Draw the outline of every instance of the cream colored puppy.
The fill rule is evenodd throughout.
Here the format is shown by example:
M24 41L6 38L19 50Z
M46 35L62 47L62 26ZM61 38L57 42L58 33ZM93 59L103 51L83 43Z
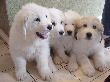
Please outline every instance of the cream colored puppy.
M52 31L52 26L50 14L48 9L44 7L37 5L33 3L29 3L22 7L22 8L16 15L14 21L10 30L10 34L9 43L10 53L13 61L15 65L15 71L17 80L24 80L27 76L28 78L28 74L26 70L26 65L28 60L30 60L34 59L37 63L36 69L37 68L39 73L43 80L48 80L52 78L52 72L55 71L56 71L56 69L54 65L50 56L49 39L49 33L51 29Z
M74 49L74 54L75 54L79 65L80 65L82 70L84 74L90 77L94 75L95 74L95 70L94 68L90 62L88 58L90 56L92 56L94 63L95 68L100 71L104 71L106 67L104 50L104 41L102 35L104 30L103 26L97 18L93 16L85 16L81 18L82 19L77 20L75 30L75 36L76 40L74 40L74 46L73 51Z

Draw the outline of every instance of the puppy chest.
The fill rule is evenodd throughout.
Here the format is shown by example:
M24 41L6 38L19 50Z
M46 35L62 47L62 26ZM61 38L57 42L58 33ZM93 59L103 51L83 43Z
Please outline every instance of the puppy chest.
M77 54L81 54L89 56L90 55L94 53L94 48L95 50L94 46L86 43L80 43L82 42L78 43L75 43L74 46L74 52Z
M27 59L34 59L42 52L40 51L44 51L43 50L42 46L44 45L37 45L30 47L27 51Z
M63 42L62 42L65 50L71 50L73 46L72 41L71 39L64 39Z

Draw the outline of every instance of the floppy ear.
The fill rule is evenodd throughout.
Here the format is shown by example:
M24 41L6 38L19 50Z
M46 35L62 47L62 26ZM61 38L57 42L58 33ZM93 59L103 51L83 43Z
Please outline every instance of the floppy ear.
M23 31L24 29L24 36L26 40L26 28L24 26Z
M102 24L100 22L100 27L99 32L100 30L103 34L104 31L104 28Z
M27 22L25 22L29 19L27 18L25 18L23 22L24 26L23 27L23 31L25 39L26 39L27 27Z
M103 37L104 27L103 26L99 21L99 23L98 27L99 25L98 30L99 31L101 35L101 40Z
M100 32L101 36L101 37L100 44L103 38L104 27L103 26L99 20L98 21L98 31Z
M101 39L100 44L101 42L104 37L103 36L104 28L102 24L100 22L100 27L99 31L101 34Z
M74 33L74 37L77 41L77 34L78 30L80 27L80 19L76 19L74 22L75 26L74 25L75 28Z
M98 27L97 27L99 31L99 32L103 33L104 32L104 28L102 24L99 19L96 19L96 21L98 25Z

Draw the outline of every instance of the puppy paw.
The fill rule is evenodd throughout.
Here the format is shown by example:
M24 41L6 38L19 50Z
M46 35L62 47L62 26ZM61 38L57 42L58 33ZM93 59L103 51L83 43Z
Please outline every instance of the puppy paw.
M29 77L30 77L28 73L26 72L16 72L16 77L18 81L22 81L28 78Z
M53 75L51 71L49 70L42 70L40 74L42 79L44 80L48 80L48 81L52 79L53 77Z
M62 59L60 57L56 56L55 58L54 56L54 62L55 64L59 64L63 63Z
M75 72L78 68L78 67L77 63L69 63L68 66L68 71L73 72Z
M62 59L64 63L68 63L69 61L69 57L65 55L66 56L61 57L61 59Z
M87 68L82 68L84 74L89 77L93 77L95 74L95 69L93 68L85 67Z
M108 67L104 64L98 64L100 65L96 65L96 69L101 72L105 71L107 68Z
M57 71L57 67L56 69L55 65L51 65L53 64L49 65L51 72L53 73Z

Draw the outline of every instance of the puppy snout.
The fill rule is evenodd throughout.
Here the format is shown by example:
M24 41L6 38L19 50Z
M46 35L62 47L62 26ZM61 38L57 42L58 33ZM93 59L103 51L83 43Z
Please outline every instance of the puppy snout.
M59 34L62 35L64 34L64 31L60 31Z
M92 33L90 32L86 33L87 40L88 38L89 40L92 36Z
M48 25L47 28L47 29L52 30L52 25Z
M68 35L72 35L72 31L67 31Z

